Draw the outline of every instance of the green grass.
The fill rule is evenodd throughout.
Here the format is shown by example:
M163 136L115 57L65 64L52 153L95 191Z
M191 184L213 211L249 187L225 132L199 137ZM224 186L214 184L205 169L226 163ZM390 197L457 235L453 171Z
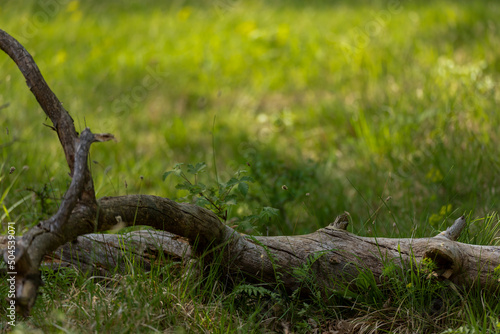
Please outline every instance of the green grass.
M493 1L401 1L397 8L384 1L352 1L273 2L233 0L159 2L62 1L47 7L47 2L19 0L0 3L0 27L14 36L32 53L47 81L74 118L78 131L89 125L92 131L114 133L119 142L94 145L91 152L92 168L98 197L140 193L181 199L187 193L174 187L179 182L170 176L164 183L161 176L179 162L191 163L206 162L209 168L202 181L208 184L218 178L226 181L241 168L255 179L245 200L231 209L229 219L258 214L263 206L280 209L280 219L271 226L241 226L247 232L255 234L297 234L311 232L332 222L336 215L347 209L354 219L348 230L365 236L428 237L447 227L456 217L467 213L469 226L461 241L482 244L498 244L498 194L500 190L499 105L500 35L500 4ZM345 301L348 312L326 305L304 306L304 301L279 302L276 308L268 306L273 297L251 298L257 306L249 309L238 302L214 280L209 284L216 290L171 294L180 301L149 300L138 296L153 294L153 287L172 289L172 280L164 284L151 277L145 286L132 284L135 274L101 285L87 278L78 279L47 304L39 303L32 322L46 331L57 331L55 323L71 331L85 331L87 324L95 331L152 331L146 327L125 327L123 316L160 330L181 327L188 331L216 331L204 320L214 316L227 331L259 331L258 323L279 309L277 321L295 319L296 330L306 330L308 316L322 323L353 316L368 323L379 316L366 299ZM6 55L0 56L0 194L11 221L17 221L19 234L54 212L70 180L62 151L54 133L43 125L46 119L13 62ZM500 312L495 302L478 292L449 296L450 310L438 328L458 327L468 322L477 329L493 328ZM393 323L417 329L433 322L423 316L405 320L420 308L401 299L393 311ZM108 304L106 298L121 300L122 309L115 305L108 312L113 321L94 319ZM144 307L152 302L150 313L131 309ZM65 312L69 300L73 308Z

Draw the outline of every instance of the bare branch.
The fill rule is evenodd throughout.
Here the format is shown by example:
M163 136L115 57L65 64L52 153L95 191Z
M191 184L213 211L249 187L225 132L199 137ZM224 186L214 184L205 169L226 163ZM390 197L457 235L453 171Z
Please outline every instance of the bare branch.
M87 163L87 158L91 143L95 141L106 141L114 137L108 134L94 136L87 128L79 138L70 115L63 107L62 104L46 83L44 79L32 57L18 41L4 31L0 29L0 48L12 58L24 76L27 84L42 108L53 124L53 128L57 133L65 154L68 165L70 169L70 174L73 178L72 182L57 213L48 220L31 229L16 244L16 309L23 314L28 314L34 304L40 281L40 276L38 268L44 255L53 251L58 247L80 235L92 232L95 228L94 218L97 211L97 205L92 178ZM87 220L78 222L79 226L65 226L72 213L86 211Z
M58 135L66 156L66 160L71 171L71 175L73 174L74 154L75 156L74 143L78 136L73 123L73 119L63 107L62 104L49 87L32 57L20 43L6 32L0 29L0 48L12 58L24 76L28 87L31 91L46 114L51 120Z

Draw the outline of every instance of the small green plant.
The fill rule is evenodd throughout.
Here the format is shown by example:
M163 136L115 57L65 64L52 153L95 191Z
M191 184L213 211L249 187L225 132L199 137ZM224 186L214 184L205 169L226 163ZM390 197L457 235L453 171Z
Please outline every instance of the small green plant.
M228 213L231 207L237 204L238 196L245 198L249 189L249 183L253 182L253 178L249 176L241 176L247 171L243 170L238 170L231 179L226 182L217 182L217 186L209 186L199 181L199 174L205 171L207 166L204 161L195 165L189 164L187 166L186 172L182 169L183 163L179 163L174 166L173 170L168 171L163 174L164 182L171 173L183 179L184 181L176 185L176 189L187 190L189 193L187 197L188 200L195 203L200 206L211 210L216 213L219 217L225 221L228 219ZM237 188L237 195L232 191ZM193 181L187 176L192 175Z
M200 174L204 172L207 166L205 162L201 162L194 165L188 163L186 168L183 169L183 163L176 164L173 169L164 173L163 178L164 182L171 173L184 181L176 185L176 189L184 190L188 191L188 195L177 200L193 203L210 210L217 214L220 219L227 221L232 217L240 230L251 230L256 229L261 233L267 233L270 225L279 217L280 212L278 209L270 207L261 207L258 214L243 215L239 218L230 210L237 205L240 201L246 197L249 191L249 183L255 182L253 178L249 176L241 175L247 172L244 170L239 170L226 182L222 182L217 180L215 185L208 185L200 181Z
M280 210L270 207L263 207L258 214L250 215L242 217L238 225L240 228L245 229L256 228L262 233L268 234L269 227L272 226L274 221L279 218Z

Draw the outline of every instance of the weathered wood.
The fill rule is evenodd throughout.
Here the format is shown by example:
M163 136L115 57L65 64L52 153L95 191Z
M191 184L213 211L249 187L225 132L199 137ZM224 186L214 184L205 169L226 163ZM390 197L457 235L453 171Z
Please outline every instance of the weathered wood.
M168 232L148 229L121 234L89 234L79 237L72 242L67 243L45 257L43 265L49 265L54 269L65 267L72 267L84 273L89 273L93 275L106 276L116 273L126 273L130 268L131 262L136 267L142 268L148 272L154 266L164 265L165 261L185 261L191 259L191 248L186 240Z
M101 211L106 213L100 216L99 225L110 227L109 217L121 217L122 226L130 226L134 224L149 225L175 231L189 239L192 244L201 237L205 238L203 252L215 251L222 256L230 272L246 275L264 282L275 283L277 272L286 288L292 290L298 288L302 281L293 271L297 268L308 268L310 276L323 288L335 288L339 282L345 284L356 278L362 268L371 270L376 278L381 276L385 265L390 261L400 266L412 262L418 265L424 258L431 258L436 264L435 273L459 285L479 284L483 287L498 288L500 284L493 274L496 267L500 265L500 247L471 245L450 240L439 235L433 238L403 239L360 237L346 231L329 226L307 235L297 236L257 237L241 235L217 220L210 211L188 204L180 204L164 198L144 195L134 196L104 198L99 202ZM176 240L172 233L148 230L124 236L94 234L78 238L78 243L68 243L57 250L55 257L68 265L72 264L84 270L99 267L103 271L114 272L113 259L121 258L120 242L132 238L127 247L128 254L144 256L146 249L151 249L155 244L160 245L166 254L173 254L180 257L191 256L188 244ZM116 259L116 266L122 269L123 263ZM207 242L207 236L212 236L211 242ZM455 224L463 221L460 217Z

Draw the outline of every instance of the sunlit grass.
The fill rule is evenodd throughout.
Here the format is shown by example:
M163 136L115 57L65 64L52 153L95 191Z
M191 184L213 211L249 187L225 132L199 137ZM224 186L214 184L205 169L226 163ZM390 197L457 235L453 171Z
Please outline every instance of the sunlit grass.
M148 2L69 1L48 9L43 2L21 1L0 3L0 27L14 36L32 53L46 79L74 119L78 131L88 126L95 132L111 132L119 139L117 143L94 144L91 154L92 169L98 196L139 193L176 198L186 194L174 188L177 180L162 181L162 174L179 162L208 164L206 179L214 179L213 152L215 148L218 177L227 179L242 167L255 177L246 201L230 212L239 218L267 205L281 210L281 223L269 228L271 235L308 233L333 221L336 215L348 210L354 219L348 230L361 235L399 237L429 237L446 228L455 219L465 213L469 224L460 241L481 244L498 244L498 203L500 162L499 135L499 27L500 7L496 2L439 1L431 3L402 1L395 7L384 1L325 2L202 1ZM66 163L55 133L42 124L47 121L15 65L4 55L0 57L0 194L7 194L2 201L11 220L19 222L19 234L54 211L69 182ZM200 306L195 318L185 317L182 321L210 329L207 316L218 312L230 328L243 328L237 314L227 315L217 299L211 299L215 305L209 310L202 305L207 300L171 302L183 313ZM454 309L441 324L458 324L468 314L492 327L499 308L478 317L479 304L463 309L456 305L485 297L479 292L465 301L449 299ZM103 301L93 302L93 296L102 296L96 287L88 296L84 290L95 283L78 282L83 306L70 309L78 320L93 309L95 318L106 306ZM155 317L139 313L133 318L161 328L174 328L179 314L163 315L159 299ZM49 320L77 331L81 328L55 313ZM408 325L395 306L389 314L394 316L395 326ZM374 314L363 300L360 308L371 322ZM100 319L88 324L96 330L108 330ZM114 292L106 298L127 299L125 290ZM316 313L300 303L296 310L322 318ZM108 310L119 323L119 306ZM406 311L412 308L402 298L399 302ZM405 285L394 290L407 293ZM235 302L227 302L226 307L235 307ZM11 165L17 170L9 175Z

